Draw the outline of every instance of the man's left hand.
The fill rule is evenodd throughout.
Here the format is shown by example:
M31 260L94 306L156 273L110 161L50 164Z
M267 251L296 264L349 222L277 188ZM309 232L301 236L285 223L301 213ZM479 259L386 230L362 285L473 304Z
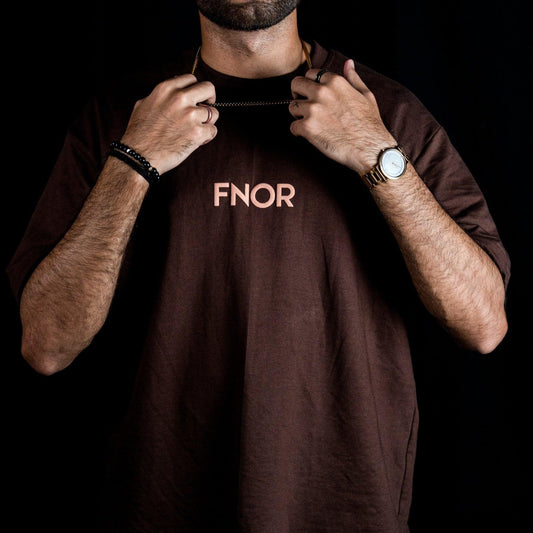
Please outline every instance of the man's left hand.
M376 163L379 152L383 149L395 145L396 141L383 123L375 97L356 72L353 60L347 60L344 66L344 77L331 72L324 72L318 84L315 80L319 69L310 69L304 77L300 76L294 79L291 86L294 99L288 109L295 119L291 125L291 132L296 136L302 136L328 157L354 170L360 175L369 171Z

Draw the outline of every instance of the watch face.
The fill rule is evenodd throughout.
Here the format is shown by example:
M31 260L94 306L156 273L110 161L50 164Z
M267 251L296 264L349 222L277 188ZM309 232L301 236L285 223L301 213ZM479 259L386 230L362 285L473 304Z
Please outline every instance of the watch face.
M385 150L381 156L380 163L381 169L386 176L391 179L396 179L403 175L405 171L406 167L406 163L404 158L402 154L396 148L390 148L392 149Z

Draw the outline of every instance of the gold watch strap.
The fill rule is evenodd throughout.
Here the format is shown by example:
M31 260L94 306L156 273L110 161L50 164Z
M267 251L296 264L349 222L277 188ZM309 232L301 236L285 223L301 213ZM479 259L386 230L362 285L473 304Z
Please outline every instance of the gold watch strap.
M366 182L369 189L372 189L381 183L386 183L389 179L384 175L379 167L379 164L374 167L367 173L363 176Z

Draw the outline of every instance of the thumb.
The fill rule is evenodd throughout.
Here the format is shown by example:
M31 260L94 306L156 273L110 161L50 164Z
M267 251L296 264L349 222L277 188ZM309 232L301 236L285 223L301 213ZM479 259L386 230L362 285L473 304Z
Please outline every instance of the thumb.
M343 72L344 76L351 85L360 92L364 93L369 91L368 87L366 86L355 69L355 64L353 59L349 59L345 62Z

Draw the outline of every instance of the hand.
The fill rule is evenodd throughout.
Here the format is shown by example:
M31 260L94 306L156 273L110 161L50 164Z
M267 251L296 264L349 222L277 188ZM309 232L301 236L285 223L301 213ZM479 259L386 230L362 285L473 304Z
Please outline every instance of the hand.
M177 166L199 147L211 141L217 134L216 122L219 115L217 109L213 107L206 109L205 104L213 104L216 98L214 85L209 82L197 82L196 77L191 74L185 74L159 83L147 97L138 101L135 105L122 141L140 153L161 174ZM209 116L212 118L206 123Z
M302 136L327 156L363 175L376 164L378 155L382 149L397 144L394 138L388 131L382 121L374 95L357 74L352 60L347 60L344 66L344 77L331 72L326 72L317 84L315 79L319 69L310 69L304 77L300 76L294 79L291 86L294 99L289 106L290 112L296 120L291 124L291 132L296 136Z

